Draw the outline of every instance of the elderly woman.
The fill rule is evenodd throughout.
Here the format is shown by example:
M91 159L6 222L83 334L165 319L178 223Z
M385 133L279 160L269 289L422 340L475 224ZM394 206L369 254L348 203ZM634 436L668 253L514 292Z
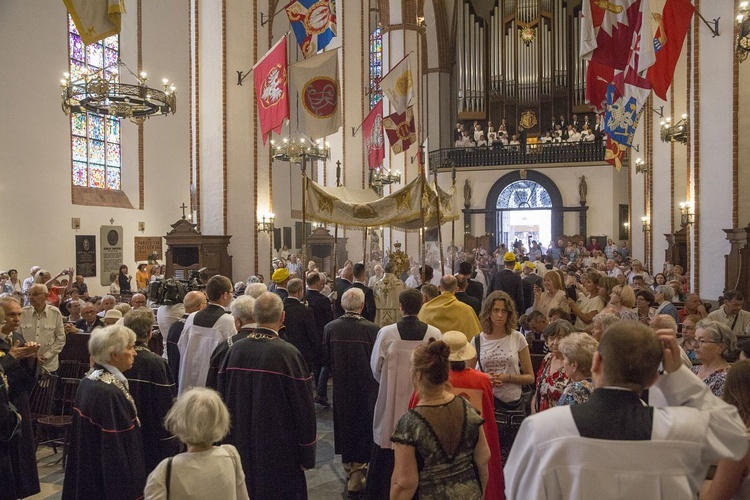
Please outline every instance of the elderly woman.
M592 329L591 334L594 339L601 342L601 338L604 332L608 328L622 319L618 315L607 313L599 313L593 318L592 323Z
M603 312L617 314L624 320L638 320L638 313L633 310L636 304L636 297L632 288L628 285L618 285L613 287L609 303Z
M169 411L165 420L165 427L187 445L187 452L163 460L149 476L144 492L146 500L166 499L170 497L184 499L206 499L210 498L236 500L249 498L239 454L236 448L231 445L214 446L213 443L219 442L228 434L230 423L230 415L219 394L210 388L195 387L182 394Z
M115 325L93 330L87 346L94 366L81 381L75 398L69 449L62 495L62 499L102 498L135 499L142 497L146 479L140 422L135 404L128 390L128 382L123 373L131 368L136 354L135 346L136 334L125 326Z
M750 449L743 459L739 461L721 460L718 465L712 481L706 481L701 489L700 500L746 499L750 498ZM750 438L750 392L748 388L750 384L750 361L744 360L734 364L726 377L723 400L736 407L748 430L748 434Z
M559 349L559 342L574 331L573 325L565 320L557 320L550 323L544 331L549 352L543 360L538 371L536 380L537 384L537 389L531 412L536 413L555 406L560 398L569 381L563 366L563 356Z
M654 315L664 314L668 314L674 317L676 323L679 323L678 311L672 302L672 299L674 295L674 290L669 285L660 285L656 287L654 297L657 308Z
M638 316L638 321L646 325L648 325L653 317L656 309L652 304L654 301L654 294L648 289L641 289L636 292L636 312Z
M594 389L591 373L591 368L594 354L598 347L598 342L588 334L582 333L574 333L560 340L559 350L562 354L564 370L570 381L558 401L558 406L579 404L587 401Z
M606 301L601 298L598 292L601 275L595 271L584 276L582 280L582 284L583 290L579 292L578 299L574 301L568 297L568 302L571 311L576 317L574 325L578 331L583 331L591 324L594 317L605 307Z
M477 352L477 369L489 375L493 391L495 407L502 411L512 411L523 410L522 386L534 383L533 367L527 340L517 329L517 315L514 302L506 292L494 291L485 299L479 318L483 330L470 341ZM498 422L498 430L503 458L507 458L519 426L513 426L511 422Z
M538 286L534 286L534 298L533 308L549 316L550 310L560 308L568 312L569 308L561 276L556 270L545 274L543 280L545 291L542 291Z
M693 367L693 372L706 383L715 395L721 397L729 366L728 359L732 356L736 347L736 337L730 328L723 323L717 321L701 320L696 326L695 338L693 344L697 359L703 364Z
M696 361L697 357L694 346L695 341L696 325L703 319L698 315L689 315L684 318L681 324L681 328L682 338L678 339L678 343L686 353L691 361L692 362Z
M651 285L652 279L648 272L643 268L643 264L638 260L634 260L631 262L632 270L628 276L628 284L633 285L633 279L637 276L641 276L645 285Z
M483 420L477 411L466 399L457 396L447 390L450 348L441 340L416 347L412 355L411 375L420 397L420 403L401 417L391 437L394 448L395 462L390 494L391 499L412 499L419 488L419 498L460 498L464 500L482 500L488 480L488 464L490 452L482 426Z

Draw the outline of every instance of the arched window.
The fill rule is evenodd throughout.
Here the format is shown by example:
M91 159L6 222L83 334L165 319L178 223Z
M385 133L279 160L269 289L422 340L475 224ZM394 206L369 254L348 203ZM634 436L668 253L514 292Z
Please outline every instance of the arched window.
M118 118L91 113L70 113L71 123L72 179L74 186L113 190L121 190L121 141L120 122ZM72 19L68 16L69 73L71 81L81 80L85 75L99 73L106 81L119 82L118 66L119 54L119 35L114 35L88 46L84 45Z
M380 86L380 82L382 75L382 40L381 29L378 25L370 35L369 42L369 68L370 110L382 99L382 92Z
M551 208L552 204L550 196L546 189L536 182L529 180L519 180L510 184L502 190L497 199L497 203L496 207L499 209L518 209L541 208Z

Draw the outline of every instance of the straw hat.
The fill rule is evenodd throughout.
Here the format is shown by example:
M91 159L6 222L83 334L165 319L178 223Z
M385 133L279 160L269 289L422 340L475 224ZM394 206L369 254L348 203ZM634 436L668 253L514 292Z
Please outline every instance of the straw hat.
M466 336L461 331L449 331L443 334L442 340L450 349L449 361L464 361L476 358L476 350L467 340Z

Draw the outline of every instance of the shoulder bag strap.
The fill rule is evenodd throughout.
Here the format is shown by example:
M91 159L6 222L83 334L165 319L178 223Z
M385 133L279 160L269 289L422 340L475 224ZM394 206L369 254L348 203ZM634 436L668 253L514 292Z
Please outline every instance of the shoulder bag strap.
M170 457L167 462L166 477L165 483L166 487L166 496L167 500L169 500L170 492L170 485L171 479L172 465L173 457Z
M480 371L484 372L481 362L481 332L475 336L476 342L475 341L476 344L477 360Z

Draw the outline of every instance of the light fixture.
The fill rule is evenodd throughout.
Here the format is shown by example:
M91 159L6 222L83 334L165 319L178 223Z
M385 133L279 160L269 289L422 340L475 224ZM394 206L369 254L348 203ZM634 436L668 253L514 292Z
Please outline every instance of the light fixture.
M265 213L261 215L261 219L257 223L257 232L265 232L272 233L274 229L274 223L275 217L273 213Z
M736 56L741 63L746 60L750 51L750 11L747 1L743 1L738 5L737 26Z
M672 124L670 116L660 122L661 126L661 133L660 133L662 142L679 142L683 144L687 144L688 122L688 118L687 114L683 114L680 121Z
M397 170L393 171L382 166L373 170L371 174L371 186L377 187L381 187L383 186L401 182L401 172Z
M271 155L276 160L289 161L295 163L300 163L304 157L310 160L324 160L329 158L330 152L329 144L322 140L314 141L299 132L293 132L289 138L283 138L280 143L271 139Z
M690 225L694 223L694 213L692 209L692 202L688 201L683 201L685 202L680 202L681 224L684 227Z
M641 218L642 226L642 230L643 232L647 232L651 230L650 223L650 218L647 216L642 216Z
M86 71L80 79L72 80L67 72L61 81L62 95L62 108L65 114L90 112L98 114L128 119L137 124L143 123L145 119L152 116L174 114L176 110L176 97L175 86L166 79L162 81L163 91L146 86L147 74L142 71L138 77L119 59L116 67L108 67L92 73ZM119 67L123 67L137 80L138 84L128 84L119 82Z
M645 174L649 172L648 164L641 158L639 158L635 160L635 170L636 174Z

